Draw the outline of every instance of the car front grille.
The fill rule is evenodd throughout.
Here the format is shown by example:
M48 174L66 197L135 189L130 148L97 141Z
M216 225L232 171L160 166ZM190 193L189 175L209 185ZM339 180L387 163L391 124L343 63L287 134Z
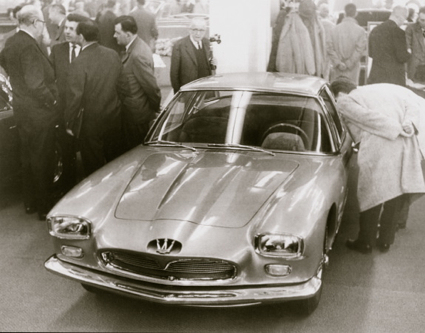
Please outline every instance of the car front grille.
M140 253L122 250L105 250L100 253L100 257L105 264L110 265L116 269L127 271L139 275L171 280L220 280L231 279L236 276L236 266L229 262L218 259L206 258L178 258L156 257Z

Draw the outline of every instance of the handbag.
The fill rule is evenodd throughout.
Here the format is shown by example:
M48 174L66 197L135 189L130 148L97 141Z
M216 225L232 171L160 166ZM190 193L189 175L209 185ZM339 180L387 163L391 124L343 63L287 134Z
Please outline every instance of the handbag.
M76 139L79 139L81 131L83 120L84 113L84 109L85 108L81 107L76 117L75 118L71 129Z

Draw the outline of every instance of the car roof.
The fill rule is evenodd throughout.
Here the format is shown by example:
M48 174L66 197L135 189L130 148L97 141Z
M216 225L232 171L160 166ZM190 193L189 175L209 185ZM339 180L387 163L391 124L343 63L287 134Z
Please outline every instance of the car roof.
M318 77L297 74L281 73L258 72L256 73L229 73L206 77L192 82L182 87L180 91L205 90L245 90L260 91L278 93L289 93L305 95L317 95L321 89L326 83L326 81Z

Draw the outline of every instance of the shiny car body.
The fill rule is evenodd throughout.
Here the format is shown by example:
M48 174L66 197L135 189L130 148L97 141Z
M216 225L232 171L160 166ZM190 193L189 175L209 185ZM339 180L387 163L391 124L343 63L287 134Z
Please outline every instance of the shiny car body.
M340 224L347 193L347 164L351 154L351 141L338 117L333 98L325 81L314 77L273 73L236 73L207 77L184 86L163 111L151 129L144 144L133 149L85 179L63 198L48 215L48 227L53 240L55 253L44 265L50 271L78 281L87 289L100 288L135 296L145 300L170 304L196 306L223 306L250 305L270 302L295 301L309 314L319 303L322 286L322 272Z

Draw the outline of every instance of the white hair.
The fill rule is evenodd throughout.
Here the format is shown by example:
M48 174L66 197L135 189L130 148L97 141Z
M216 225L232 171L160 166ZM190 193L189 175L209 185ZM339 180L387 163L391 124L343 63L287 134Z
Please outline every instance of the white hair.
M35 20L43 20L43 15L40 9L32 5L26 5L22 7L22 8L17 14L17 18L19 22L19 24L23 24L28 26L34 23Z
M204 18L200 17L195 17L191 20L190 27L191 28L197 25L202 25L206 26L207 24L206 20Z

